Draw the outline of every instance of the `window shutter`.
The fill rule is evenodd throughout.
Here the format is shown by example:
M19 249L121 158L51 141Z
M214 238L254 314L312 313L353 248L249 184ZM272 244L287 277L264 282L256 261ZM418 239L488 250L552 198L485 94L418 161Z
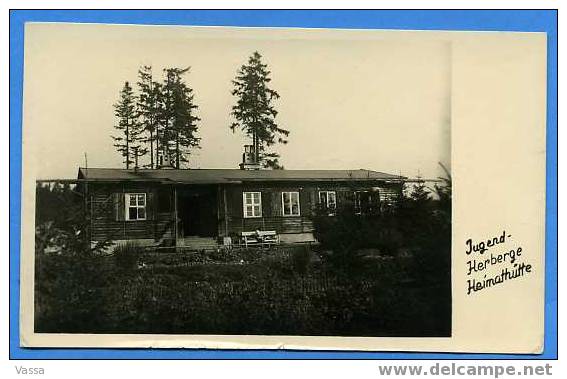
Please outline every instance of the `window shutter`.
M372 199L372 205L375 206L380 206L380 201L381 201L380 197L380 193L378 189L376 189L371 193Z
M148 191L150 192L147 192L147 196L146 215L146 219L148 220L152 220L154 219L155 209L154 193L152 191Z
M270 192L266 191L261 193L262 218L263 217L271 217L272 215L272 198Z
M306 207L306 212L307 210L313 213L317 209L317 205L319 202L319 192L317 188L312 188L308 190L309 198L309 206L308 210Z
M337 206L341 209L350 208L354 206L354 192L343 190L337 190L336 193L336 198Z
M124 221L125 219L125 197L124 193L114 193L114 199L115 217L116 221Z
M282 214L282 197L281 192L274 190L271 194L271 216L274 217L281 216Z
M300 214L304 216L304 211L306 216L307 215L310 208L310 199L311 201L310 195L307 189L303 188L298 190L298 194L299 198Z

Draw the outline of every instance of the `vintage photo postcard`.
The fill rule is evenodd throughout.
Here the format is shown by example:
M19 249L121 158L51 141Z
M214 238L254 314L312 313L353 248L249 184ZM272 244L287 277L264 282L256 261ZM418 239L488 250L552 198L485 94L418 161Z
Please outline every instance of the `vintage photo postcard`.
M546 36L542 33L452 32L149 26L91 24L27 23L25 29L21 283L21 345L27 347L170 347L533 353L542 352L544 295Z

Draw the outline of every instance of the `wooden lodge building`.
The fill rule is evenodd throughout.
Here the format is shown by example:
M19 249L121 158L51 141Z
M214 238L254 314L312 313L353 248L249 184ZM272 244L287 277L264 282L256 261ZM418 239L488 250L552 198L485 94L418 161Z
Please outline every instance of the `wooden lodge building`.
M135 239L145 245L190 247L200 249L241 242L243 237L259 231L265 231L283 243L307 242L314 241L312 215L317 207L324 207L331 218L342 202L353 201L356 212L394 200L401 194L404 177L368 170L276 170L262 169L245 153L239 169L174 169L165 165L158 169L133 169L79 168L78 177L86 192L91 241L98 241L110 239L118 243Z

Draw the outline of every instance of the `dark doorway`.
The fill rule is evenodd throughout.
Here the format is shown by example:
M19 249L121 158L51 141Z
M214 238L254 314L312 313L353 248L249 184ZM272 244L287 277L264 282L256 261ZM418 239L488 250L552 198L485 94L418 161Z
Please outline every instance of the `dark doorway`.
M177 209L179 221L179 236L182 237L196 236L201 237L213 237L217 235L217 198L215 189L211 188L196 188L194 189L178 190L178 202Z

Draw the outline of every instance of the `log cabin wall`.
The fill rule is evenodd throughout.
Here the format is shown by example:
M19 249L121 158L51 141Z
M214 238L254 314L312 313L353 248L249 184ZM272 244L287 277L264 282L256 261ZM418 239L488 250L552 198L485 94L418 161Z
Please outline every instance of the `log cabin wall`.
M401 183L374 182L370 183L360 182L353 183L321 182L279 182L277 183L255 183L228 185L220 188L222 195L218 199L223 202L219 206L219 236L226 236L238 234L244 231L265 230L274 230L279 234L290 234L313 233L312 215L318 203L319 191L336 191L337 206L353 201L355 191L378 191L380 202L392 202L401 195ZM250 218L244 217L243 202L243 192L261 192L262 217L254 217ZM282 192L299 192L300 210L300 216L284 216L282 209Z
M88 206L88 212L90 216L91 236L92 241L100 241L109 239L115 240L152 239L157 242L163 239L173 239L174 235L173 186L154 183L135 183L125 182L123 183L89 183ZM127 220L124 216L125 209L124 196L128 193L146 193L146 220Z
M236 234L244 231L265 230L274 230L280 233L308 233L312 231L312 223L309 218L311 214L310 209L314 202L312 198L313 188L306 184L291 184L257 183L225 186L226 196L226 212L225 219L218 224L225 227L221 230L222 236ZM243 213L243 192L261 192L262 217L246 218ZM283 216L281 192L299 192L300 210L300 216Z
M355 191L378 191L381 202L392 201L401 195L402 184L398 183L372 182L358 182L345 184L344 182L271 182L263 183L228 184L216 185L217 197L216 209L211 209L218 217L218 237L236 235L243 231L266 230L274 230L280 234L300 234L313 232L313 224L311 218L318 201L319 191L336 191L337 206L353 200ZM113 240L146 240L151 239L158 245L168 240L173 242L176 238L175 191L174 186L169 184L134 182L126 182L108 183L89 183L88 205L91 224L91 237L92 241ZM124 198L125 193L145 193L147 204L146 209L147 215L146 220L126 220L124 213L125 209ZM252 218L245 218L243 214L243 192L261 192L262 217ZM299 192L300 216L284 216L282 210L282 192ZM192 186L190 185L178 185L178 189Z

